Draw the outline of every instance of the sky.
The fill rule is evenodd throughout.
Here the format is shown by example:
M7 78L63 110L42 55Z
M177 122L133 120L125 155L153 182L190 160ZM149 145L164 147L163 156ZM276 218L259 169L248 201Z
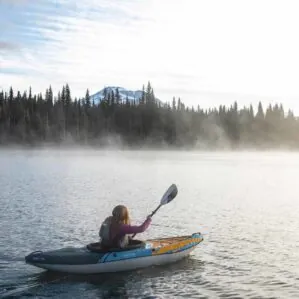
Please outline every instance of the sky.
M43 92L51 85L55 94L68 82L73 96L83 97L88 87L92 95L106 86L119 86L134 90L140 89L150 81L157 97L163 101L171 102L173 96L180 97L187 106L215 107L221 104L229 105L236 101L242 106L262 102L266 105L270 103L283 103L286 110L290 108L299 116L299 41L298 37L299 25L299 1L279 0L218 0L79 0L0 0L0 89L7 90L11 86L22 91L27 90L31 86L34 93Z

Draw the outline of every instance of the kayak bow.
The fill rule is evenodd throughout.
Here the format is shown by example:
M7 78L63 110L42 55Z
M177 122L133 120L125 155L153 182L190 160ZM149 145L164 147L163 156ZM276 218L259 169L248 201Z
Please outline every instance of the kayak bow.
M173 237L153 239L144 241L132 240L132 245L122 249L115 249L105 250L100 247L100 243L91 243L84 247L71 247L50 251L36 251L29 254L25 258L26 263L37 267L49 270L69 273L84 274L91 274L109 272L116 272L125 271L157 265L161 265L175 262L189 255L203 239L201 233L195 233L188 236Z

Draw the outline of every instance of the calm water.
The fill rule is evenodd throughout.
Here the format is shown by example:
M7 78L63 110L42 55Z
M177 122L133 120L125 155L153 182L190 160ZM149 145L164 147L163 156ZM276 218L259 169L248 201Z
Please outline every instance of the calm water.
M223 298L299 298L299 154L293 153L198 153L176 152L135 152L67 151L2 151L0 158L0 296L13 296L21 298ZM129 207L134 222L139 223L155 208L167 187L173 182L177 184L179 192L175 200L160 210L153 218L153 226L138 238L181 235L201 231L205 239L188 259L169 266L144 269L123 274L76 276L52 274L24 263L24 256L32 251L40 249L54 249L72 245L81 246L96 240L100 223L108 215L116 204L123 203Z

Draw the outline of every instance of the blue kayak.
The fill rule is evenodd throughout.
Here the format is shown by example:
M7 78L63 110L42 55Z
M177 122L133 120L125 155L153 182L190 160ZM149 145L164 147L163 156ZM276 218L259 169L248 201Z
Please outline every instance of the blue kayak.
M70 247L49 251L34 251L25 257L25 262L36 267L54 271L79 274L94 274L98 273L126 271L141 268L172 263L182 259L190 254L194 250L197 245L203 241L203 236L199 233L195 233L191 235L153 239L144 241L136 240L132 240L128 247L124 248L112 248L108 250L102 248L99 242L89 244L82 247Z

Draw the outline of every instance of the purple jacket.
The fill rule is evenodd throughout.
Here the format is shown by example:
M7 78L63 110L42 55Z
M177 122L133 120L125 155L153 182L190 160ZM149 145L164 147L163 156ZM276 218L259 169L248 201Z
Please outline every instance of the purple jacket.
M151 222L151 219L147 219L139 226L128 225L126 224L121 224L118 231L116 232L112 232L111 230L111 237L114 241L118 241L122 239L125 235L130 234L140 233L145 231L149 226Z
M119 234L123 235L128 234L132 234L144 232L149 226L151 222L151 219L147 219L139 226L134 226L125 224L121 224Z

